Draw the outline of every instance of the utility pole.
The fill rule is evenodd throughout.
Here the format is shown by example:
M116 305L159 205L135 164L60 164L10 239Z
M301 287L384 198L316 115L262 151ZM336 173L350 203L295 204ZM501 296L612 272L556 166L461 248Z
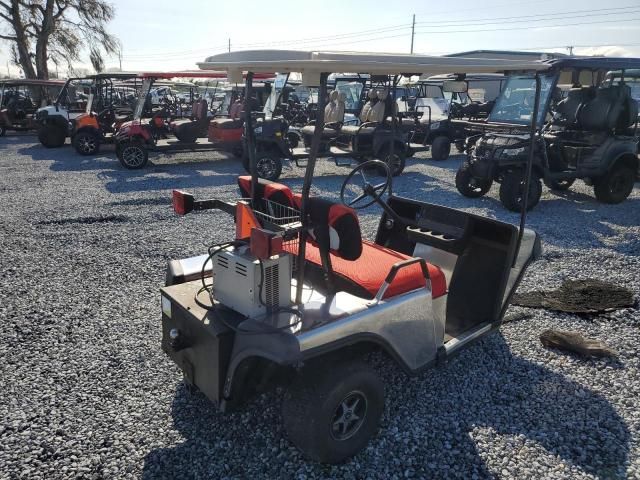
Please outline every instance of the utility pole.
M119 67L120 71L122 71L122 52L121 48L118 49Z
M8 77L12 76L10 74L9 64L9 61L7 60L6 64L7 68L7 75Z
M231 52L231 40L229 37L228 42L228 52Z
M573 56L573 48L575 47L571 46L568 46L566 47L568 51L570 56Z
M410 53L413 54L414 50L414 45L415 27L415 14L413 14L412 26L411 35L411 48Z

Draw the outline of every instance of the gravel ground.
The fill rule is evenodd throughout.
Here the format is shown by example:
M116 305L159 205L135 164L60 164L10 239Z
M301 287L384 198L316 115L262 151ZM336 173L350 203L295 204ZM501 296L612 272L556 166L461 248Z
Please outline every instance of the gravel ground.
M159 292L167 259L203 253L205 244L229 239L232 233L228 217L207 213L177 218L170 209L170 188L192 189L196 194L233 199L238 165L229 158L206 162L212 154L152 158L154 165L140 172L124 171L109 151L96 158L80 158L71 149L45 150L30 135L0 139L0 326L0 419L0 478L466 478L640 478L640 360L638 355L640 312L633 308L590 318L513 307L509 313L528 312L534 316L509 323L444 366L410 379L383 358L374 358L387 387L387 402L381 430L365 451L346 464L332 467L309 463L288 443L279 419L280 398L277 392L259 397L238 414L219 414L201 395L189 396L181 385L181 373L161 352ZM530 215L530 225L543 235L545 256L529 269L520 291L556 288L567 278L600 277L640 292L640 188L621 206L596 204L590 188L579 182L566 195L544 191L542 202ZM413 158L395 185L395 192L516 222L518 217L500 207L495 188L482 200L468 200L456 193L452 175L462 159L458 156L440 164ZM577 330L613 345L620 353L618 360L584 360L542 348L537 336L550 327ZM335 197L346 170L321 161L316 178L316 191ZM361 217L367 236L372 237L379 212L373 206ZM285 170L285 182L299 189L302 173L296 169Z

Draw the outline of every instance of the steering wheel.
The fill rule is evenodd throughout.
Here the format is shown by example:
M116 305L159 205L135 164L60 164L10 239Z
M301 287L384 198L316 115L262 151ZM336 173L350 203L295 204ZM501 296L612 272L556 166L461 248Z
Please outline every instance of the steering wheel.
M344 205L357 210L363 209L368 207L379 200L386 191L391 189L392 181L392 177L391 172L387 164L379 160L371 160L363 163L353 169L343 182L340 194L340 200ZM372 198L368 202L367 198ZM356 194L357 190L361 193Z

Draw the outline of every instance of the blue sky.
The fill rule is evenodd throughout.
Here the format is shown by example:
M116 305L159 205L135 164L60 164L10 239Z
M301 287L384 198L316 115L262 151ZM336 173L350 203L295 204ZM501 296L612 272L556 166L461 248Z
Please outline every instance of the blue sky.
M112 0L118 14L109 28L123 43L123 66L125 70L151 69L155 70L190 69L207 55L226 50L229 37L232 49L263 48L277 48L409 52L411 15L416 14L415 52L437 55L475 49L540 49L566 52L567 45L586 46L574 49L576 53L640 56L640 2L633 0L603 2L599 0L512 0L459 0L451 2L417 0L384 2L341 0L323 0L320 6L315 2L280 0L276 2L254 1L237 2L227 1L219 2L196 0ZM118 66L116 57L107 60L107 67Z

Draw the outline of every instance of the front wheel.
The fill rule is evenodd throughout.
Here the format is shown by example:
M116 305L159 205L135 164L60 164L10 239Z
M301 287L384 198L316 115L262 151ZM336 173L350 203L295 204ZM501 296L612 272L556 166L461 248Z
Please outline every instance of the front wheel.
M451 149L451 142L449 138L445 136L438 136L432 141L431 148L431 158L437 161L441 161L445 160L449 157Z
M544 179L544 183L550 190L555 191L566 191L572 186L576 179L556 180Z
M256 152L256 168L258 177L275 182L280 177L282 170L282 158L270 152Z
M500 200L507 209L514 212L520 212L522 208L523 203L525 179L525 174L524 170L519 169L506 172L503 177L499 192ZM540 177L534 172L532 172L530 181L527 205L527 210L530 210L537 205L540 199L542 191L542 183Z
M492 179L484 179L475 177L472 173L470 167L466 162L457 171L455 179L456 189L464 196L470 198L478 198L486 194L490 189L492 185Z
M148 151L146 147L142 142L133 140L123 144L118 145L116 150L119 161L126 169L141 169L148 163Z
M384 407L384 390L381 380L371 367L361 362L343 362L333 368L303 371L294 382L286 396L282 408L283 422L289 438L296 447L311 460L326 463L338 463L347 459L364 449L377 430Z
M41 127L38 132L38 138L41 144L47 148L59 148L65 144L67 132L65 130L62 126L55 124L48 124Z
M610 169L608 173L594 182L594 192L597 200L603 203L612 204L617 204L622 202L629 196L633 189L636 175L636 171L626 164L618 163Z
M100 140L99 136L95 132L89 131L80 132L75 135L72 140L72 143L76 151L81 155L87 156L97 154L99 150L100 146Z

